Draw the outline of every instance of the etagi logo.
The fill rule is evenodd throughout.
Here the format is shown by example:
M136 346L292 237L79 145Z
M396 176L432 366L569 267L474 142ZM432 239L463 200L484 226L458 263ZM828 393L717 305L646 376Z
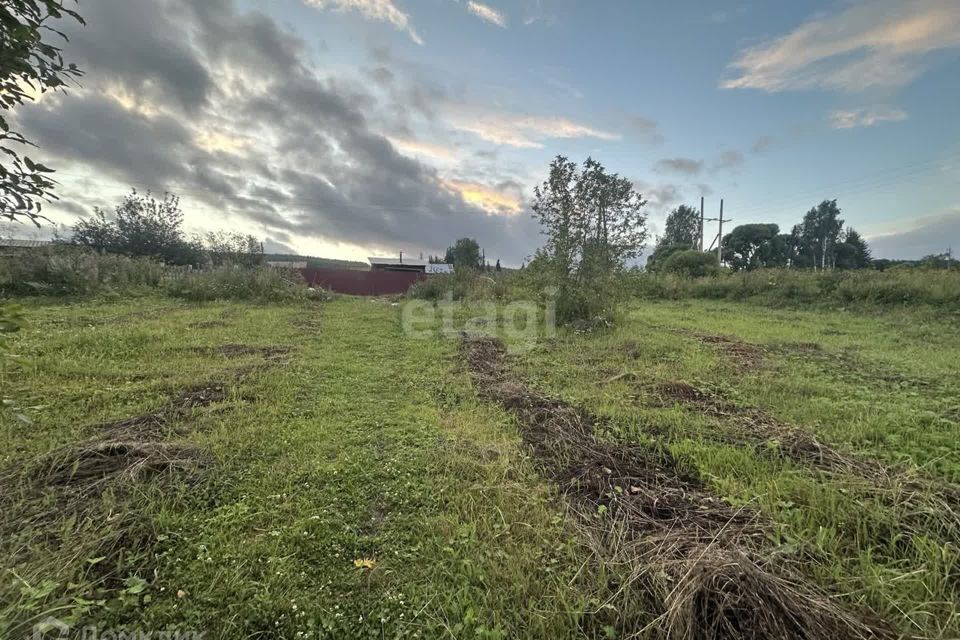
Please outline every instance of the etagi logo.
M51 640L53 639L64 640L69 638L70 626L58 619L53 617L49 617L33 626L32 640Z
M71 635L71 627L63 621L53 617L48 617L34 626L29 640L204 640L205 632L189 631L152 631L139 629L129 630L104 630L89 626L77 630Z

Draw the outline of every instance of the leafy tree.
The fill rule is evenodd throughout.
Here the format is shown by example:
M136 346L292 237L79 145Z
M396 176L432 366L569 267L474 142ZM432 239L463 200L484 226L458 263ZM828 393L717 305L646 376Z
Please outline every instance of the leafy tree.
M664 233L658 240L658 245L684 245L688 248L695 248L699 245L700 229L700 213L692 207L685 205L680 205L671 212L666 219Z
M53 190L55 183L50 176L53 171L16 150L23 145L35 146L21 134L10 129L7 113L14 108L48 91L62 90L69 79L79 77L82 72L73 64L66 64L63 59L61 49L50 42L50 38L66 40L66 36L50 24L56 20L70 18L83 24L83 20L78 13L66 7L62 0L4 0L0 5L0 160L0 218L27 220L39 225L43 200L56 199Z
M204 243L213 263L217 266L230 263L251 266L263 264L264 256L261 243L254 236L233 232L210 232L206 234Z
M866 242L860 234L854 228L848 228L845 233L844 241L836 246L836 267L844 269L859 269L869 267L872 261L870 250Z
M809 267L822 269L833 268L836 262L836 248L845 222L839 218L841 211L835 200L825 200L805 214L803 221L800 225L795 226L793 230L794 241L796 250L796 266Z
M785 237L779 233L779 227L775 224L758 223L737 226L732 232L723 237L723 260L735 270L750 270L763 267L785 266L788 256L788 243Z
M608 172L600 163L589 158L580 167L563 156L557 156L551 164L549 178L534 190L533 211L548 241L536 261L545 265L558 289L557 316L561 321L594 318L610 310L613 298L613 279L629 259L639 256L647 236L645 215L642 208L646 204L629 179Z
M195 264L203 261L203 247L198 241L187 241L182 230L183 214L179 206L179 197L167 194L160 202L149 194L143 196L134 191L125 197L112 216L108 216L102 209L97 208L92 218L80 220L74 227L73 242L101 251L152 258L171 264Z
M689 277L703 277L717 274L721 268L715 252L703 252L692 249L686 249L672 253L663 263L661 271Z
M482 264L481 250L479 244L475 239L469 238L459 238L452 247L449 247L446 252L445 262L452 265L456 268L461 268L478 269L482 268Z

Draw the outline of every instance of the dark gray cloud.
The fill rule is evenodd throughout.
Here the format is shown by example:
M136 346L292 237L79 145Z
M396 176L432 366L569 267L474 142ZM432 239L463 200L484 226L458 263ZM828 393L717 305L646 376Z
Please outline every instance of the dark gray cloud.
M700 174L704 168L704 161L683 157L675 157L663 159L657 162L654 168L658 172L671 172L694 176Z
M45 153L52 153L75 162L84 164L132 183L139 183L146 179L162 184L182 176L184 169L184 158L194 151L191 132L177 119L167 116L158 116L153 118L135 117L114 100L95 92L87 92L81 95L74 94L53 97L19 112L17 122L28 134L28 138L39 143Z
M473 236L507 263L519 262L539 245L537 230L529 215L495 216L467 203L433 168L399 153L379 131L392 110L432 115L431 105L445 95L445 88L428 84L393 86L390 52L380 52L376 76L391 89L373 96L364 88L368 81L318 77L305 43L261 13L241 13L232 0L164 0L100 0L85 7L89 28L76 30L65 54L85 67L84 89L25 108L18 115L18 125L61 165L83 165L101 175L142 188L180 193L189 216L189 202L201 202L225 214L261 225L275 247L289 244L287 238L309 236L372 247L439 253L459 236ZM523 189L512 176L499 174L488 184L519 193Z
M926 255L942 253L952 248L956 254L960 247L960 208L941 215L920 219L917 226L908 230L880 235L868 236L867 240L875 258L901 259L918 259Z

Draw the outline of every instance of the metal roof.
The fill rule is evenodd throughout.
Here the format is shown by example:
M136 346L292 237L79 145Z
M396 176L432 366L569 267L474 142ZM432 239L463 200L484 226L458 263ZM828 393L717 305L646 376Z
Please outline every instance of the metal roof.
M405 258L401 259L396 257L368 257L368 262L372 265L378 264L381 265L392 265L415 266L425 266L430 263L428 261L409 258Z
M34 248L48 245L52 242L45 240L20 239L12 238L0 238L0 247Z

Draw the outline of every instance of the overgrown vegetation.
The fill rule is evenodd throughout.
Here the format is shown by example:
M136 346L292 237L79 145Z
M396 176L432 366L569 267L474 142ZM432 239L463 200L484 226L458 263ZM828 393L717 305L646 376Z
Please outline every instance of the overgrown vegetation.
M617 282L628 261L640 256L647 234L643 200L629 179L610 173L598 162L588 157L581 167L559 155L551 164L549 178L541 185L535 188L532 209L548 239L527 268L532 274L541 276L543 285L557 288L556 307L557 320L562 323L584 322L593 323L608 323L614 312L617 299Z
M898 268L882 272L870 270L816 272L796 269L768 269L719 274L712 277L696 278L660 273L635 273L630 276L628 285L634 294L645 299L678 299L695 298L749 301L775 305L818 305L835 307L853 305L910 307L922 305L960 311L960 271L916 268Z

